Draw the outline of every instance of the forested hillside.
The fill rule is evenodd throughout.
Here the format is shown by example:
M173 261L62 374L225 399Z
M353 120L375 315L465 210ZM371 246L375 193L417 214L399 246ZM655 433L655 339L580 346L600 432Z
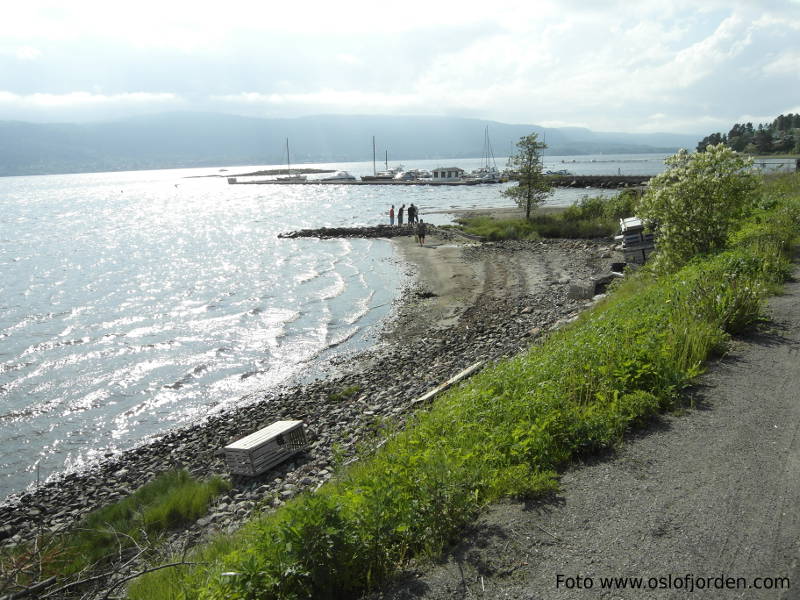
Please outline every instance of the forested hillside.
M751 122L742 124L736 123L727 134L717 132L703 138L697 146L697 151L704 151L707 146L722 143L737 151L753 154L800 154L800 114L779 115L772 123L759 124L755 128Z

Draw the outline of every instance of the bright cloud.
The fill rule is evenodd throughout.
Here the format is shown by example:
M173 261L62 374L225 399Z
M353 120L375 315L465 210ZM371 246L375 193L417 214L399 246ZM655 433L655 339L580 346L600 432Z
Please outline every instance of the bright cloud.
M69 107L95 107L103 105L160 104L179 104L182 100L174 94L170 93L151 94L145 93L131 93L111 95L106 95L83 92L77 92L66 94L56 94L38 93L27 95L21 95L0 91L0 105L11 105L34 108Z
M336 2L268 3L258 0L171 2L148 0L125 4L83 0L67 3L54 0L31 0L8 7L0 24L0 119L93 118L165 109L218 110L258 116L293 116L327 113L444 114L486 118L509 122L585 126L600 130L708 132L709 127L726 128L744 114L776 115L790 110L800 91L800 3L789 0L691 0L589 3L579 0L497 0L490 11L467 10L463 3L409 0L401 5L361 0Z

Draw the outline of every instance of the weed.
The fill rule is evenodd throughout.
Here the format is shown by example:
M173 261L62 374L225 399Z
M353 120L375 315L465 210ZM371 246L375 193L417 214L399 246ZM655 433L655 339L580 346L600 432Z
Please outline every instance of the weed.
M340 402L352 399L361 389L359 385L351 385L329 395L329 400L333 402Z

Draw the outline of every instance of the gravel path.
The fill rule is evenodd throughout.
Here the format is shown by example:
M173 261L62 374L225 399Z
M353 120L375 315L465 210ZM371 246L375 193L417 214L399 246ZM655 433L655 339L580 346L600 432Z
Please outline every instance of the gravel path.
M711 366L692 393L695 407L682 416L665 415L644 432L632 436L619 452L576 467L563 475L561 493L545 501L534 503L503 502L490 508L440 563L405 574L393 588L373 597L393 600L461 598L569 599L608 598L708 598L785 599L800 598L800 316L800 281L794 281L768 303L771 320L756 334L736 341L728 355ZM655 584L658 589L601 589L603 577L643 577L642 585ZM784 578L767 581L756 578Z

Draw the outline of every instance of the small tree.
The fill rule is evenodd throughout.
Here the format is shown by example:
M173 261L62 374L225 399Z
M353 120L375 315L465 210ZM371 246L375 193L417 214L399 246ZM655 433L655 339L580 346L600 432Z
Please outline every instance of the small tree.
M533 133L521 138L517 143L517 152L508 159L508 167L518 174L518 184L501 192L507 196L513 198L519 207L525 209L525 218L530 221L531 209L543 203L546 198L552 191L552 187L542 171L541 151L547 146L543 143L538 141L537 134Z
M752 160L721 144L707 146L706 152L691 154L683 149L665 161L670 169L650 180L649 186L638 207L638 216L658 230L658 252L655 258L655 267L667 271L677 270L696 255L716 251L725 247L730 232L749 207L754 204L762 179L751 170Z

